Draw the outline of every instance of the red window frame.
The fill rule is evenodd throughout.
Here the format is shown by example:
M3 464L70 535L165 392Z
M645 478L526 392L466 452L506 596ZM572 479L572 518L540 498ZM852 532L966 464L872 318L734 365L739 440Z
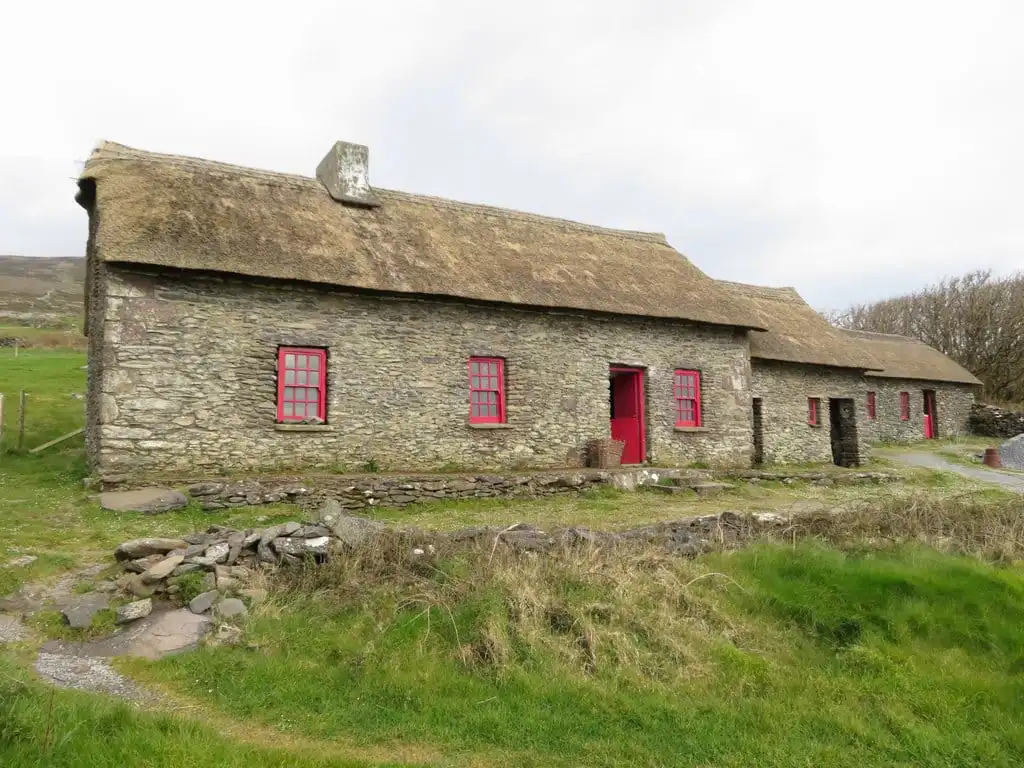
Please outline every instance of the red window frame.
M314 418L322 422L326 421L326 388L327 358L325 349L294 347L279 347L278 355L277 421L282 423L307 421Z
M899 393L900 411L900 421L906 421L910 419L910 393L905 391Z
M485 357L470 357L467 363L467 378L469 386L469 420L471 424L506 423L505 395L504 362L503 358Z
M696 370L676 369L673 375L673 399L675 415L675 425L681 427L698 427L702 425L700 379L700 372Z
M814 426L818 426L820 422L819 420L820 416L820 398L812 398L808 398L808 424Z
M866 398L866 407L868 419L873 421L877 419L876 400L876 391L868 391Z

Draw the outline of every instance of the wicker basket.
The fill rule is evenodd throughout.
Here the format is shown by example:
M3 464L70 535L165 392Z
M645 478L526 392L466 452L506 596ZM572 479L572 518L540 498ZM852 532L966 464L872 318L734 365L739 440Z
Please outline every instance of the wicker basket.
M599 468L607 468L620 466L625 442L608 438L593 439L589 445L589 466Z

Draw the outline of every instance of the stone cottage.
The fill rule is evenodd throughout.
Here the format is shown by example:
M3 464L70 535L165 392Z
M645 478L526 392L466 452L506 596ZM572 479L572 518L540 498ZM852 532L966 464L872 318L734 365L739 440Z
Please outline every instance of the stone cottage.
M338 142L310 179L102 143L85 163L77 199L88 213L86 324L89 346L86 442L92 468L103 475L323 468L354 471L367 467L416 470L577 466L591 440L611 436L624 442L624 463L749 465L752 460L856 462L869 435L866 379L888 386L908 372L875 359L872 341L835 331L790 289L762 289L713 281L656 234L607 229L546 217L370 187L366 147ZM941 395L939 425L955 415Z
M865 376L866 434L869 440L902 442L967 434L970 411L982 383L968 371L946 355L916 339L902 336L856 331L842 331L845 335L866 350L879 364L876 369L868 371Z

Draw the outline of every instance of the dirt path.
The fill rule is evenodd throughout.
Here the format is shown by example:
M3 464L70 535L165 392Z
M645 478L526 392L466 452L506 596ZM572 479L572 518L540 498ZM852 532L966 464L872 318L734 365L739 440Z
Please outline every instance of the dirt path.
M887 459L907 465L936 470L952 472L971 479L1000 486L1007 490L1018 493L1024 493L1024 475L1015 475L1001 472L981 467L971 467L952 462L935 453L909 450L889 449L877 450L878 457Z

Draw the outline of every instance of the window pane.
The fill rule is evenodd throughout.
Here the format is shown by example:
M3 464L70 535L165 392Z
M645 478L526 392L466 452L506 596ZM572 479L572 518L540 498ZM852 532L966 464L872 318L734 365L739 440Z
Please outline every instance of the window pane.
M284 398L287 402L295 399L295 389L292 387L285 387L284 394Z
M309 361L309 368L314 371L319 370L320 356L310 356Z
M497 417L497 406L493 404L489 406L489 415L493 417Z
M307 372L304 370L298 370L296 373L296 383L300 385L305 385L307 382Z
M300 354L296 356L296 367L302 369L306 368L307 364L307 356Z
M285 370L285 385L295 385L295 370Z
M478 376L472 376L470 384L473 389L480 389L480 380Z
M475 374L479 373L479 364L476 362L471 362L470 367L470 373Z
M295 368L295 354L285 354L285 368Z
M498 372L498 365L495 361L490 364L490 374L493 376L497 376Z
M289 402L285 402L283 405L283 416L287 417L294 415L293 404Z
M315 410L311 411L308 410L306 404L302 403L297 403L295 406L295 416L301 418L305 418L309 415L315 415Z
M497 402L497 392L487 392L487 402L494 404Z
M471 409L471 414L475 417L480 415L480 406L476 404L474 404Z

